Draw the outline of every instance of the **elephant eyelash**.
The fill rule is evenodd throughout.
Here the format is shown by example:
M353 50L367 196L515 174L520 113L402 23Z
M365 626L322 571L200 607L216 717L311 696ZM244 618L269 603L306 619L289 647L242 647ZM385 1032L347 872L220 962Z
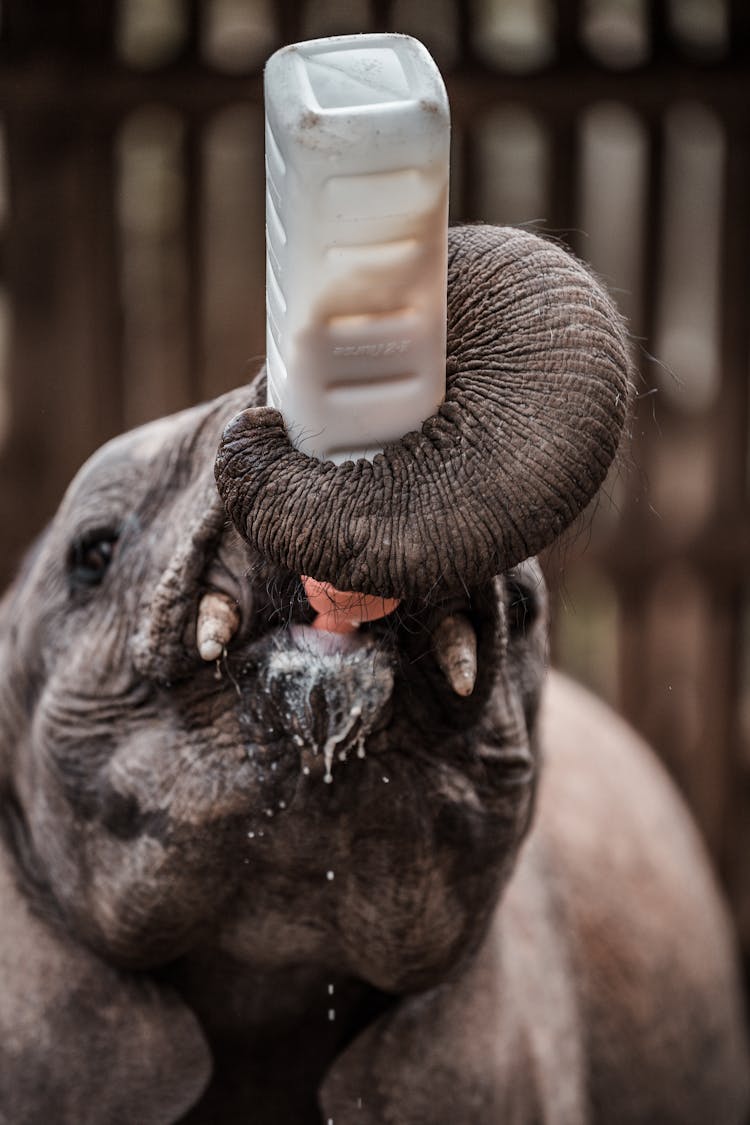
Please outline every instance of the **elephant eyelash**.
M75 538L70 546L67 563L69 579L73 587L80 589L93 588L100 585L109 569L115 553L115 549L120 535L119 529L108 527L98 527L85 532Z

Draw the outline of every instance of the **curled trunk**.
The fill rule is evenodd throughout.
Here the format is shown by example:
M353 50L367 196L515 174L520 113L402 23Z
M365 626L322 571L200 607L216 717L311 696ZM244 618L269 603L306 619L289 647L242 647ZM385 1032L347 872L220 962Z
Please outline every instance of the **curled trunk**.
M336 465L310 457L292 448L280 413L262 406L244 411L225 430L216 461L216 478L225 506L242 536L265 558L294 572L313 576L340 589L391 597L427 598L478 584L535 553L557 538L596 493L615 455L626 416L631 387L629 350L623 324L610 300L586 269L561 248L524 231L477 226L451 230L449 246L447 391L443 405L420 429L389 445L374 459Z

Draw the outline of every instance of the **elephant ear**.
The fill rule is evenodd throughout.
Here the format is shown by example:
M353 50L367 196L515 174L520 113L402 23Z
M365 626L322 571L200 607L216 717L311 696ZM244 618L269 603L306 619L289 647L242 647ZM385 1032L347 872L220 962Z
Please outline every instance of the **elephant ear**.
M6 838L0 842L0 1121L21 1125L48 1125L53 1122L100 1125L167 1125L178 1120L198 1099L209 1080L211 1064L209 1051L195 1017L179 999L147 978L118 972L69 939L54 922L34 907L35 892L19 881L16 860Z
M614 458L627 413L632 383L627 337L619 313L590 273L562 248L521 230L474 226L449 231L447 386L445 401L420 430L386 446L380 456L339 465L317 460L292 449L280 413L263 407L244 411L226 428L216 461L216 480L226 508L242 536L269 561L344 589L390 597L424 598L477 584L531 556L556 539L593 498Z

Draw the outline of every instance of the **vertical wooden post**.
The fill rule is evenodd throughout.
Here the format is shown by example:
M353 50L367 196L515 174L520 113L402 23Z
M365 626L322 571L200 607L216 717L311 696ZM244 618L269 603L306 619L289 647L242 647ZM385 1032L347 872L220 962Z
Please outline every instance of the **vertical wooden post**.
M721 303L721 391L715 415L715 444L717 451L717 522L737 532L748 501L748 460L750 325L747 315L750 298L750 217L746 206L750 193L750 132L745 113L741 112L726 123L726 160L720 297ZM706 703L715 717L716 744L706 749L715 755L716 850L733 899L745 951L750 951L750 755L743 745L740 718L740 679L742 662L746 659L745 610L750 592L749 578L738 557L738 567L715 591L718 651L716 655L714 680Z
M5 116L10 186L10 218L6 243L7 286L11 309L10 388L11 433L0 454L0 517L6 544L5 565L16 560L24 543L52 514L67 483L84 458L120 428L118 310L115 287L115 241L112 208L113 192L110 144L106 130L87 129L50 107L9 113Z

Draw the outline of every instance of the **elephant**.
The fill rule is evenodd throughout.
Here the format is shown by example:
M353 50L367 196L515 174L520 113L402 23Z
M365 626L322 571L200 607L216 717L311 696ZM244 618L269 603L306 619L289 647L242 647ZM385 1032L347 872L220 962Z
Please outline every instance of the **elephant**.
M626 331L599 283L566 250L529 232L479 225L450 229L447 397L432 419L372 459L336 465L306 457L291 445L281 416L266 407L262 369L251 385L114 439L83 465L0 605L0 1122L9 1125L166 1125L170 1123L502 1125L741 1125L748 1105L747 1046L731 926L696 829L657 758L613 712L547 666L547 598L536 555L587 508L617 453L634 386ZM392 611L343 634L316 627L301 575L359 595L394 599Z

